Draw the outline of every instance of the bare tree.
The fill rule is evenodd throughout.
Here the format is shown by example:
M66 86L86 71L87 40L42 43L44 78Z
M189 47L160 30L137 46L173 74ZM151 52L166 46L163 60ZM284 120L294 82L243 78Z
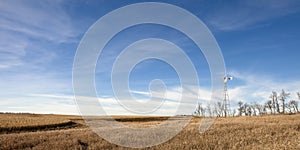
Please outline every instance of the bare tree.
M291 114L292 113L292 109L293 107L291 103L289 103L291 102L287 103L285 107L288 109L288 113Z
M197 116L200 116L200 110L201 104L200 106L198 102L195 110L193 114Z
M247 116L251 116L252 114L252 110L249 104L245 103L244 102L242 110L244 111L246 117Z
M246 112L246 116L251 116L252 114L252 110L250 106L250 104L249 106L246 102L245 106L246 110L245 108Z
M209 117L212 117L213 116L213 112L210 104L207 104L206 108L206 112L207 112Z
M236 109L234 109L232 113L233 118L234 117L236 113Z
M265 103L265 108L269 109L271 113L272 114L273 114L272 109L272 102L273 101L269 100Z
M213 108L213 113L215 116L220 117L220 115L221 115L219 110L218 103L214 103Z
M257 111L255 105L255 103L253 103L248 107L250 107L252 111L252 115L255 116L257 115Z
M298 101L296 101L295 104L297 111L298 114L299 112L298 105ZM300 92L297 92L298 99L300 100Z
M294 112L294 113L298 113L299 111L298 106L298 102L295 100L291 100L289 103L290 108L293 108Z
M205 114L205 108L203 108L201 103L198 103L195 111L194 112L195 115L200 116L204 116Z
M206 110L201 104L201 110L200 108L201 116L205 116L205 112Z
M224 111L223 107L224 108L222 104L222 102L217 102L215 106L217 116L220 116L218 117L223 116Z
M282 90L279 95L277 92L273 91L269 98L271 98L263 105L259 104L256 102L250 104L250 105L241 101L238 102L238 108L233 110L232 113L233 117L236 113L239 116L244 116L242 115L249 116L253 116L266 114L271 113L269 114L284 113L300 113L299 106L298 107L299 102L296 100L292 100L288 101L288 99L290 95L291 94L282 89ZM220 102L218 102L213 105L213 109L211 105L207 105L205 109L202 105L198 104L195 114L201 115L206 116L204 115L213 116L224 116L225 111L224 108L223 104ZM300 100L300 92L297 92L298 99ZM281 100L281 105L280 103Z
M254 107L258 110L258 114L261 115L265 114L264 113L263 106L255 102L254 105Z
M267 114L267 110L265 106L261 106L263 107L263 114Z
M273 91L272 90L272 94L270 96L272 103L272 107L273 111L272 111L275 115L275 112L280 113L280 109L278 101L278 97L277 92Z
M244 103L241 101L239 101L238 104L239 108L238 109L239 116L243 116L241 115L245 112L244 109L244 105L243 107Z
M282 88L282 92L280 94L279 98L282 102L282 113L285 113L285 109L286 105L285 100L286 102L287 97L289 97L290 93L285 92Z

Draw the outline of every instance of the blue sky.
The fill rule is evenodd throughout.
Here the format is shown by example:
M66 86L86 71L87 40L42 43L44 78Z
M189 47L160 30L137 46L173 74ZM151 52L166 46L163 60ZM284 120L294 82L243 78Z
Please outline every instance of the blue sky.
M53 0L39 1L1 0L0 5L0 106L0 111L7 112L62 113L69 114L78 114L74 100L72 84L72 66L77 47L84 34L94 22L107 13L120 7L142 1L126 1L108 0L96 1L89 0L69 1ZM229 85L229 92L232 105L241 100L251 103L255 101L262 103L267 100L272 90L277 91L285 89L292 94L290 98L296 98L296 92L300 90L300 65L298 57L300 56L299 46L300 36L300 2L296 0L271 0L261 1L257 0L231 1L212 0L208 1L197 0L177 1L158 1L172 4L184 8L198 17L204 22L214 35L222 51L226 65L227 72L235 78ZM192 91L201 91L200 99L207 99L210 95L210 75L207 62L195 44L180 32L162 25L145 24L129 28L121 32L110 41L99 58L96 69L96 86L99 98L107 103L107 110L113 114L128 114L125 110L120 109L113 100L113 96L110 83L110 71L114 60L122 50L131 43L144 38L161 38L171 41L183 49L195 65L199 78L201 87L192 87ZM148 84L152 79L160 79L164 81L167 87L169 99L178 97L180 89L178 87L179 83L177 74L169 65L157 60L147 60L137 65L130 75L130 87L134 96L141 99L149 97ZM168 103L159 114L167 115L174 111L173 103Z

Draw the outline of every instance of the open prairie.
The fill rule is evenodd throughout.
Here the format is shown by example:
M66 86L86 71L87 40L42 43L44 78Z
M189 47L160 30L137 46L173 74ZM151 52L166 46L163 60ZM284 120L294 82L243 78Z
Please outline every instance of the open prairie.
M200 134L198 129L202 118L194 117L182 132L167 142L153 147L145 148L148 149L300 149L300 114L294 115L272 115L245 117L239 117L217 118L209 130ZM90 130L85 124L80 116L54 115L24 114L0 114L0 149L89 149L129 149L109 143ZM119 121L129 126L140 127L150 126L158 124L168 117L123 117L114 117Z

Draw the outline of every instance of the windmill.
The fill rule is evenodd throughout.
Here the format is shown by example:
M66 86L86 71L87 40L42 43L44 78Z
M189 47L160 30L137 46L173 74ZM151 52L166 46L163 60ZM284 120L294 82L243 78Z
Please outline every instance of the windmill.
M227 75L226 74L223 78L224 88L224 98L223 105L224 115L226 118L228 114L230 109L229 97L227 89L227 82L234 79L232 78L234 77Z

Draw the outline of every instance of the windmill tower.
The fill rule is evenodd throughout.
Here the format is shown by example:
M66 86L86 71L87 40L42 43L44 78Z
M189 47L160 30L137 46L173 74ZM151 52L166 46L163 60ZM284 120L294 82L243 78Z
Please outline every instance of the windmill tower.
M232 78L234 77L226 75L223 77L224 89L224 95L223 106L224 116L227 117L229 115L230 109L229 97L227 89L227 82L234 79Z

